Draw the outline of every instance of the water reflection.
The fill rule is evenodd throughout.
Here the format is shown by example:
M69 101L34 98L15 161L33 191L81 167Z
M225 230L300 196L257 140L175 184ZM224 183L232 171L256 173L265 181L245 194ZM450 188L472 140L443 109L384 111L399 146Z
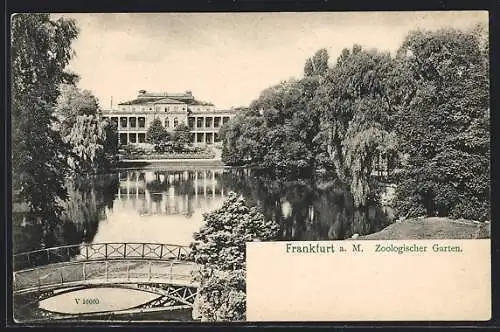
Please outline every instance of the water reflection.
M392 214L389 208L384 208L375 202L365 208L354 208L352 196L346 187L335 181L316 182L311 180L298 180L268 179L228 172L222 178L222 183L232 187L231 189L242 194L252 204L260 206L266 218L279 220L281 224L281 240L339 240L348 238L357 233L361 235L372 233L378 231L388 225L392 219Z
M221 168L220 169L170 169L121 171L111 175L82 179L68 183L69 200L64 204L63 223L54 229L50 234L41 232L40 226L22 224L22 213L14 215L14 243L16 252L71 244L107 242L156 242L187 245L192 241L192 234L200 228L204 213L219 207L228 191L234 191L243 195L249 204L259 206L266 217L281 222L281 240L328 240L345 239L356 233L361 235L375 232L386 226L391 220L390 211L384 211L377 203L362 209L354 209L351 195L342 185L333 181L320 183L309 180L295 180L269 179L251 174L248 170Z

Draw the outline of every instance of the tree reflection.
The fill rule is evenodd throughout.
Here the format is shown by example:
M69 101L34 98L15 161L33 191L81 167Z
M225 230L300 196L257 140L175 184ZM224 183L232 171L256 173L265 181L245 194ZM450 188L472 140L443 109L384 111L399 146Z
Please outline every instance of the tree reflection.
M113 208L113 201L119 184L117 175L102 175L71 180L66 183L68 194L68 199L61 203L63 210L60 222L50 228L43 227L39 224L26 223L27 217L21 212L13 213L13 246L14 252L25 252L45 248L76 244L84 242L91 242L97 233L99 222L105 218L105 208ZM40 255L40 257L29 257L41 264L49 262L46 256ZM77 254L78 248L68 251L69 256ZM61 259L69 259L70 257L65 256Z
M371 203L368 207L358 208L354 207L352 195L347 188L338 181L320 181L312 179L295 179L271 178L260 175L246 173L241 170L225 172L220 178L223 187L228 187L244 196L250 204L259 206L266 218L278 220L281 226L281 240L339 240L348 238L357 233L361 235L372 233L382 229L390 222L389 217L377 203Z

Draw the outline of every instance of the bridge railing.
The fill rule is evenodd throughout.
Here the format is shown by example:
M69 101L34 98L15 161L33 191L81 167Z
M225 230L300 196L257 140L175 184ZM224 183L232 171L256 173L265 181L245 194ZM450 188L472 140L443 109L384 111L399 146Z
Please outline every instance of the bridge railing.
M72 260L79 261L123 259L173 260L189 260L190 248L185 246L155 243L92 243L90 244L83 244L54 247L16 254L14 256L14 270L35 267L53 263L72 261Z
M130 281L137 282L181 282L194 285L198 280L198 274L199 268L196 264L176 261L168 261L133 259L120 260L83 261L75 262L71 262L27 269L14 272L13 279L13 283L14 293L37 290L48 289L55 287L63 287L68 284L75 285L82 285L94 282L105 283L125 283Z

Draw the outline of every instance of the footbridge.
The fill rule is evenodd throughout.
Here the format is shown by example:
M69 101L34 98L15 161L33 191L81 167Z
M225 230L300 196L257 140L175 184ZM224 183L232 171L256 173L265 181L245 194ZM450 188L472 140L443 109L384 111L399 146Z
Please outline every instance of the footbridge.
M115 287L138 290L158 295L154 300L126 310L128 314L172 308L192 308L195 304L199 282L199 274L200 266L193 262L188 247L176 245L155 243L94 243L48 248L14 255L14 268L13 279L14 297L22 298L23 306L37 308L36 317L50 317L50 319L64 319L74 315L45 312L34 304L51 297L88 288L103 287Z

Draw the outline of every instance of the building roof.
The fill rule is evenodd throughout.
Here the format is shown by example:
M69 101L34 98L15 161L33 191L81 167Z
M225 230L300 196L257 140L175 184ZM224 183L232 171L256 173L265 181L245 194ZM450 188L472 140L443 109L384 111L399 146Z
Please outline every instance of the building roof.
M136 99L129 101L118 103L118 105L131 105L142 104L146 104L151 103L158 100L158 98L139 98L137 99Z
M165 98L157 100L156 100L152 103L165 104L185 104L185 103L175 99L169 98Z
M186 91L185 93L178 93L156 92L147 92L144 90L140 90L138 95L136 99L129 101L119 103L118 105L131 105L152 103L156 102L165 103L182 103L206 105L213 105L208 103L203 103L196 101L194 97L190 91Z

